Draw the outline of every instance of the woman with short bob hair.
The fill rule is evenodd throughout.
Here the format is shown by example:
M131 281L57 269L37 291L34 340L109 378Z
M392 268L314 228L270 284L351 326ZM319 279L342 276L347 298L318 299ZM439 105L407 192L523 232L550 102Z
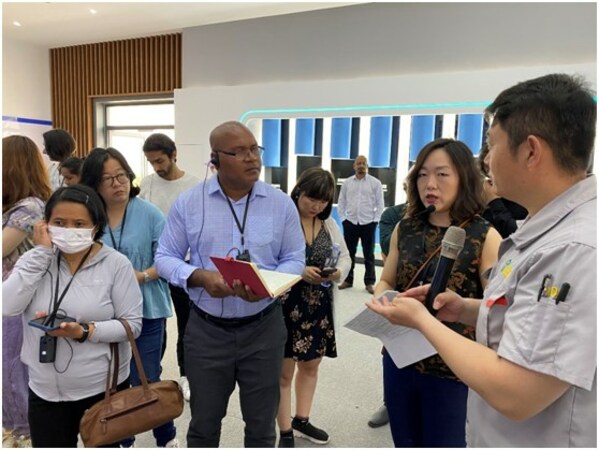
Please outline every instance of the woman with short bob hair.
M319 167L314 167L303 171L291 193L291 197L298 210L306 243L306 265L300 282L292 287L282 299L283 312L287 331L287 336L280 385L281 396L277 420L280 431L279 447L294 447L294 435L325 445L329 440L328 433L310 424L309 417L317 382L318 370L323 357L337 357L334 318L334 301L337 292L336 284L345 278L351 266L351 261L345 241L337 224L331 215L336 183L332 173ZM296 414L291 420L291 385L295 374Z

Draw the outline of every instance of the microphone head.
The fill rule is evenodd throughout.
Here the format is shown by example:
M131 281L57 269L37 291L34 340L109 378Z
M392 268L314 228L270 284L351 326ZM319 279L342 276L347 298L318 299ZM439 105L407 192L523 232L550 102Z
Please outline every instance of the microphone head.
M435 211L436 209L435 205L433 205L431 204L423 210L415 214L415 217L419 217L426 216L431 213Z
M459 227L455 226L449 227L444 236L441 245L441 256L454 260L457 259L458 255L464 247L465 242L466 234L465 230Z

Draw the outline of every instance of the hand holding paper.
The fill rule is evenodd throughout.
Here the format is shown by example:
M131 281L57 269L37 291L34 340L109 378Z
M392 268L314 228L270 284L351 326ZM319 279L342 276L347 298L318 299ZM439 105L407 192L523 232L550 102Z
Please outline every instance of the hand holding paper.
M396 307L391 303L399 292L395 291L386 291L376 299L371 300L373 308L364 308L353 318L345 324L346 327L359 333L378 338L383 344L397 367L401 368L435 354L436 350L420 332L412 328L392 324L384 317L373 310L379 308L384 311L391 310ZM426 309L422 303L412 298L408 307L414 307L422 310L426 314ZM402 298L400 302L406 300Z
M419 316L427 310L422 302L414 298L401 296L396 298L397 292L393 297L385 296L385 293L397 291L386 291L382 296L376 299L374 298L366 305L369 309L382 316L390 322L395 325L403 326L416 329Z

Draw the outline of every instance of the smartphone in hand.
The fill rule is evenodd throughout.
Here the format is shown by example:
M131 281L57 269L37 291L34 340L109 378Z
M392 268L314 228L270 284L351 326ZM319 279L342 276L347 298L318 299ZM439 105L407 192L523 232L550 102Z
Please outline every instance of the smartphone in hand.
M40 329L46 332L58 330L62 322L76 322L76 319L71 317L66 316L58 317L49 320L47 316L39 318L30 320L28 323L29 325ZM47 320L49 324L44 324Z
M335 267L326 267L322 269L320 269L320 276L323 278L327 278L337 270Z

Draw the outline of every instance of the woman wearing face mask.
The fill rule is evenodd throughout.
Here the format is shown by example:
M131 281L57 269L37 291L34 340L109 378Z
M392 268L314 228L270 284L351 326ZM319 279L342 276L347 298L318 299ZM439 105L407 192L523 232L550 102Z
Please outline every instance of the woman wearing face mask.
M33 247L33 224L43 218L44 203L52 195L46 170L39 150L34 142L25 136L14 135L2 139L2 159L3 211L2 280L6 280L20 256ZM8 447L20 446L29 447L29 428L27 416L28 378L27 369L20 359L20 353L23 340L21 317L4 317L2 323L3 338L2 342L3 364L2 377L2 398L3 446Z
M375 289L375 298L387 290L405 291L408 286L430 283L439 258L438 254L425 264L439 246L448 227L459 226L466 231L466 242L454 265L447 287L465 297L480 298L487 281L487 272L497 260L498 248L501 238L497 231L479 215L483 209L481 178L471 151L464 143L450 139L437 139L422 148L408 176L408 207L405 215L392 232L389 254L385 262L381 278ZM399 369L385 350L383 357L384 391L392 435L396 447L465 447L466 404L468 388L453 373L438 355L433 356ZM446 324L460 333L474 339L474 328L456 324ZM427 214L427 207L434 206L434 211Z
M108 222L102 239L105 245L112 247L127 257L132 264L143 295L143 318L141 335L136 341L148 380L152 382L159 381L161 369L160 365L166 321L173 314L169 288L165 280L160 278L154 266L154 255L165 224L164 215L156 205L137 197L141 189L132 183L135 176L123 155L114 148L94 148L86 158L82 167L80 183L94 189L104 201ZM171 421L152 430L158 447L177 447L175 422ZM135 364L132 360L131 369L131 384L135 386L141 384ZM122 441L122 447L133 446L134 438Z
M85 410L104 397L106 374L111 358L110 342L119 342L120 365L118 378L119 390L128 387L131 351L125 330L116 318L127 319L135 336L139 334L141 328L142 300L133 269L127 258L100 242L106 221L103 205L95 192L84 186L58 188L45 205L45 219L34 226L34 247L20 258L10 276L3 284L3 316L23 315L22 324L24 339L20 357L29 368L29 421L33 447L76 447L80 420ZM58 318L53 322L58 325L60 317L68 316L74 321L61 323L57 330L46 332L29 324L30 319L49 316ZM54 359L50 356L54 347Z

